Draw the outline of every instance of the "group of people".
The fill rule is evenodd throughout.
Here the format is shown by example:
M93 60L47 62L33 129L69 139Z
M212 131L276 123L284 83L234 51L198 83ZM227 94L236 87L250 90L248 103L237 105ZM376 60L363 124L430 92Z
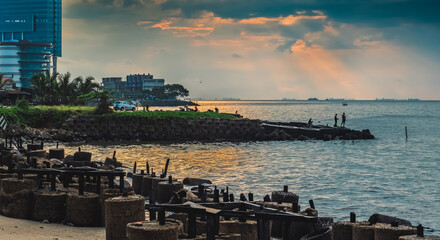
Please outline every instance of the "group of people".
M342 121L340 126L343 127L345 127L346 119L345 111L342 115ZM338 118L337 114L335 114L334 118L335 124L334 122L334 127L337 127L338 126L337 123L339 119Z
M340 126L343 127L345 127L346 119L345 111L342 115L342 121ZM338 127L337 123L338 123L339 118L338 118L337 114L335 114L334 119L334 127ZM308 127L312 127L313 122L311 117L308 121L307 126Z

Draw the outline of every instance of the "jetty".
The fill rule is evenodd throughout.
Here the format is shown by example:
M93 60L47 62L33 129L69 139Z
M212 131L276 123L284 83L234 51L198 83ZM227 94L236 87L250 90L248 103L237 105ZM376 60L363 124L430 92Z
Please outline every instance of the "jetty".
M394 239L439 239L434 236L424 236L423 225L414 226L406 220L374 213L367 221L357 221L355 213L350 213L350 222L334 222L333 218L320 215L312 199L308 200L306 205L300 205L300 196L290 191L287 185L266 195L262 200L254 199L253 192L234 194L227 186L219 187L207 179L187 178L180 180L173 177L168 171L171 162L169 158L160 174L154 171L158 166L150 166L147 160L140 168L136 161L131 169L117 161L116 150L112 156L105 159L92 161L92 153L79 150L72 156L65 156L63 148L50 148L48 153L43 147L45 143L21 145L17 144L19 148L12 148L3 143L0 147L0 213L11 218L26 219L49 223L60 223L75 227L100 227L105 228L107 240L138 240L143 239L166 240L191 239L268 240L272 238L291 240L332 239L336 240L369 239L385 240Z

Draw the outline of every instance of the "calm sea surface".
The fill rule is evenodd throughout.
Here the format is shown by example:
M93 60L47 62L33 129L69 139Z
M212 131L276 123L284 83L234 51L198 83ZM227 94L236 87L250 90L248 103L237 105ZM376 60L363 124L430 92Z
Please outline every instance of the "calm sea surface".
M138 160L138 169L145 169L144 161L148 160L151 166L158 170L164 167L166 158L171 158L170 171L173 176L180 178L188 176L206 178L210 179L221 188L228 186L235 196L252 191L258 200L275 190L282 190L283 185L289 185L289 189L300 196L300 203L304 208L308 206L308 200L312 198L321 216L333 216L337 220L348 220L350 211L355 212L360 220L366 220L372 213L382 213L408 219L414 224L422 224L438 234L440 227L440 102L402 102L348 101L348 106L342 106L341 102L273 101L200 101L199 110L204 111L218 107L221 112L233 113L237 111L245 117L277 121L306 121L311 117L315 124L333 124L333 116L345 112L347 116L347 127L360 130L368 128L377 139L357 141L285 141L230 143L181 143L105 145L83 145L82 150L93 152L93 160L102 160L117 150L117 158L129 167ZM76 146L66 146L66 152L71 154L76 150ZM408 140L405 140L405 126L408 126Z

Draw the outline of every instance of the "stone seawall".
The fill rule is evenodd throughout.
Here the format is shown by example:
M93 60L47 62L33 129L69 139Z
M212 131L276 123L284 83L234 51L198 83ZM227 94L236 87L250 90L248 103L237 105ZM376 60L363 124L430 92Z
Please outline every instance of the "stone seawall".
M261 120L239 119L230 120L228 119L182 119L178 118L172 119L162 119L158 120L139 117L103 117L78 116L69 119L63 125L63 129L73 133L76 138L99 140L140 140L144 141L165 140L179 141L198 140L262 140L265 136L265 129L261 125Z
M270 123L259 120L247 119L183 119L179 118L165 119L151 119L139 117L77 116L71 118L64 123L62 129L68 133L68 139L83 140L114 140L169 141L248 141L271 140L299 140L318 139L323 140L346 139L373 139L374 137L368 130L358 131L345 128L334 128L325 126L303 127L304 123Z

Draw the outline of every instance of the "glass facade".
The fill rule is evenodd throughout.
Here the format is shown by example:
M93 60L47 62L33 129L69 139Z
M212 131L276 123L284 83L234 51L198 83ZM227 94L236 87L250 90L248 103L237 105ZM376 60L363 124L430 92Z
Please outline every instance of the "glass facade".
M62 8L62 0L0 0L0 31L2 34L2 42L13 40L27 40L32 42L45 43L51 43L54 47L52 51L55 57L62 57Z
M33 43L29 41L20 41L16 43L0 43L0 71L5 73L5 77L11 78L15 82L17 87L29 88L31 86L29 79L35 74L41 73L51 68L52 45L48 43Z
M19 48L20 80L23 87L28 85L27 79L36 73L52 68L57 72L57 57L62 57L62 0L0 0L0 43L15 43ZM2 66L0 59L0 72L9 73Z

